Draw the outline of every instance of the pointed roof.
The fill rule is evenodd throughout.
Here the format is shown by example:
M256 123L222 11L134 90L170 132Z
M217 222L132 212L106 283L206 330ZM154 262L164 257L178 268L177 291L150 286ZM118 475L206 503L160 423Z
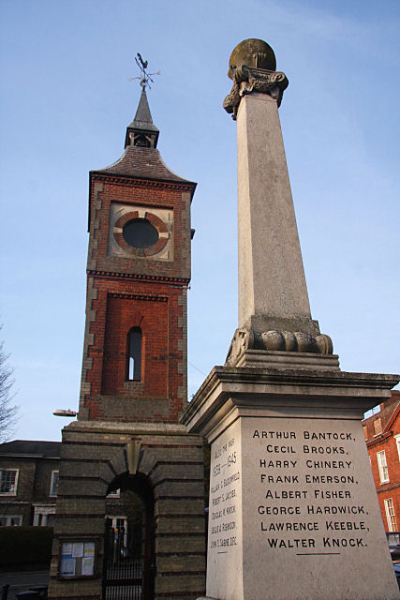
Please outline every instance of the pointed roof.
M125 139L125 148L131 145L138 146L151 147L156 148L159 134L158 128L154 125L149 106L145 89L143 86L138 106L134 119L127 127Z
M158 128L154 125L149 106L145 89L143 87L135 116L131 123L127 126L125 141L125 150L122 156L114 163L104 168L93 171L91 173L107 174L138 178L187 183L193 185L193 193L196 184L180 177L170 170L164 162L157 148L157 144L159 132Z
M143 88L141 94L135 117L132 121L128 126L128 128L133 130L136 129L155 132L159 133L158 128L154 125L148 102L146 92Z

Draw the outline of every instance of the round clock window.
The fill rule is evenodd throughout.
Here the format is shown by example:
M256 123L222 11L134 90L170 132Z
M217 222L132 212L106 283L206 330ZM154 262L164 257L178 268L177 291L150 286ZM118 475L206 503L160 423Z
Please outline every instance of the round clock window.
M139 218L127 222L123 228L123 237L126 243L132 247L140 249L148 248L156 243L159 238L159 234L156 228L147 219Z

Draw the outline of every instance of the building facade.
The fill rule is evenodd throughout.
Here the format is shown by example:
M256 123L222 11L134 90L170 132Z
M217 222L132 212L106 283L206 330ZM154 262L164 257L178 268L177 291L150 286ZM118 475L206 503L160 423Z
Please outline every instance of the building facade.
M393 391L391 398L380 405L376 413L364 420L363 425L372 471L377 492L383 520L386 532L400 532L400 391Z
M16 440L11 442L0 444L0 526L52 526L54 522L59 470L60 443L43 441Z
M78 420L63 429L56 517L48 598L83 600L130 598L193 600L205 592L205 529L204 442L200 435L188 435L179 419L187 404L187 318L186 299L190 276L190 249L191 243L190 206L196 184L181 178L168 169L157 150L159 132L152 120L144 84L136 115L126 130L124 154L110 167L89 173L89 243L87 273L87 297L81 392ZM129 510L111 518L107 511L107 498L118 491L128 499Z
M16 440L0 444L0 526L54 526L58 488L61 442ZM135 500L129 492L116 489L108 494L106 498L106 512L105 519L111 529L123 536L122 542L127 546L134 531L128 531L128 523L135 511Z

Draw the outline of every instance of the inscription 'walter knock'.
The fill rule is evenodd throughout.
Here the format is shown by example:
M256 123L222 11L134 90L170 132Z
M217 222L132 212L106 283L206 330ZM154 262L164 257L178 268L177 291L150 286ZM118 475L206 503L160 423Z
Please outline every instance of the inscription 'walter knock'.
M263 429L259 425L260 421L251 419L240 429L227 431L213 443L212 452L209 518L209 551L218 554L230 554L240 542L241 518L253 530L261 548L270 552L292 552L297 555L339 555L348 550L362 551L367 548L370 528L368 509L365 505L365 498L358 480L359 440L352 421L342 421L329 428L329 421L314 419L308 420L274 419L262 419ZM246 449L242 464L239 453Z
M354 461L356 439L352 430L330 431L328 427L322 431L313 431L304 427L297 430L280 430L252 428L248 433L252 447L252 469L256 470L257 515L258 529L264 537L265 546L272 551L291 550L298 554L340 554L344 549L361 550L368 547L369 516L359 491Z

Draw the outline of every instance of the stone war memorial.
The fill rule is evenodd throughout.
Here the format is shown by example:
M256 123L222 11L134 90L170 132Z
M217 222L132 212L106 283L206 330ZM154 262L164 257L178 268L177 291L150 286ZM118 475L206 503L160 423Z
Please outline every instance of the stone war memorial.
M187 409L182 420L189 432L204 435L211 446L211 461L206 598L225 600L392 600L400 598L390 560L361 425L364 412L383 401L400 378L394 375L343 372L328 336L322 333L311 315L278 112L288 81L284 73L277 71L273 49L261 40L252 39L241 42L231 53L228 74L234 84L223 105L236 122L238 161L239 306L239 321L224 365L213 368Z

